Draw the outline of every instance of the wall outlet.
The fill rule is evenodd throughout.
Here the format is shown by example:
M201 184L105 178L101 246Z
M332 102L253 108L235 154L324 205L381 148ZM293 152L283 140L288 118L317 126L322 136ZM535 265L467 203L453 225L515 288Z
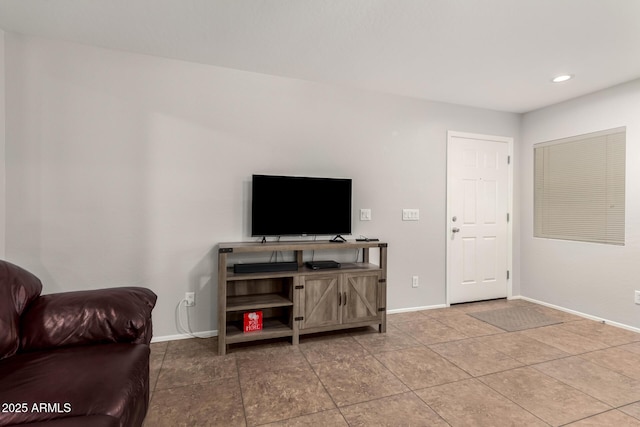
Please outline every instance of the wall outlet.
M417 288L419 285L419 277L417 276L413 276L412 279L412 286L413 288Z
M370 221L371 219L371 209L360 209L360 220L363 221Z
M189 307L195 306L195 292L186 292L185 295L185 304L188 308Z
M640 305L640 291L638 290L636 290L635 293L635 304L636 304Z

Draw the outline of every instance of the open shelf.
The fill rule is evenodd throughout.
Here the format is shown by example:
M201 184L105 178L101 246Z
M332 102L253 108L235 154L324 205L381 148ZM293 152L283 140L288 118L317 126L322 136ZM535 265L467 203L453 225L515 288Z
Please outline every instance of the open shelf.
M252 295L229 296L227 300L226 312L237 311L249 311L268 308L292 306L293 302L287 298L279 294L258 294Z
M226 328L226 340L227 344L244 342L293 336L293 329L289 325L279 318L272 318L268 319L264 319L263 330L245 333L241 322L228 322Z

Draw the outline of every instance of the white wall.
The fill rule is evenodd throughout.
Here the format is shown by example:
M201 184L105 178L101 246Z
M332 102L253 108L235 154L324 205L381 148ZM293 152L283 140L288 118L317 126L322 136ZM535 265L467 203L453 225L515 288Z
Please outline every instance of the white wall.
M640 305L633 304L634 291L640 289L640 122L640 79L616 87L533 112L524 115L520 155L521 167L521 233L521 295L640 329ZM533 238L533 144L596 131L613 128L626 125L626 246L617 246Z
M28 37L6 33L7 120L7 257L42 277L47 292L127 285L148 286L160 296L154 315L156 337L176 334L174 309L187 290L197 290L197 304L191 316L194 331L216 330L216 242L249 240L248 218L250 174L264 173L351 177L354 183L354 235L363 234L389 241L388 309L445 304L445 258L446 130L518 137L519 115L455 106L276 77ZM401 222L401 208L420 208L420 222ZM371 208L373 221L361 223L358 219L359 208ZM411 275L420 275L420 288L411 289Z
M4 58L5 46L5 33L0 29L0 259L5 258L5 234L6 212L6 188L5 184L6 180L5 165L5 62Z

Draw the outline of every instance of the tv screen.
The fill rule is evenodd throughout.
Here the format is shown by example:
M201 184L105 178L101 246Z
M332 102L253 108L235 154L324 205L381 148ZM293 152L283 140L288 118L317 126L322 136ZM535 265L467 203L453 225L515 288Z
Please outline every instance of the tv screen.
M251 231L252 236L315 235L338 235L351 233L352 201L352 179L284 176L262 175L253 175L252 182L252 208Z

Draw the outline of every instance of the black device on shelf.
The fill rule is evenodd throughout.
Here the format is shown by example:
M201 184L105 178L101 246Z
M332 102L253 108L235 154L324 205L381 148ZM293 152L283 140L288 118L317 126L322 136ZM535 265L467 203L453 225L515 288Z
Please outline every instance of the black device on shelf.
M351 234L352 204L352 180L347 178L329 178L263 175L252 175L252 200L251 235L256 236L344 235Z
M305 265L309 268L314 270L325 269L331 269L340 268L341 264L338 262L332 260L329 260L325 261L310 261L305 263Z

